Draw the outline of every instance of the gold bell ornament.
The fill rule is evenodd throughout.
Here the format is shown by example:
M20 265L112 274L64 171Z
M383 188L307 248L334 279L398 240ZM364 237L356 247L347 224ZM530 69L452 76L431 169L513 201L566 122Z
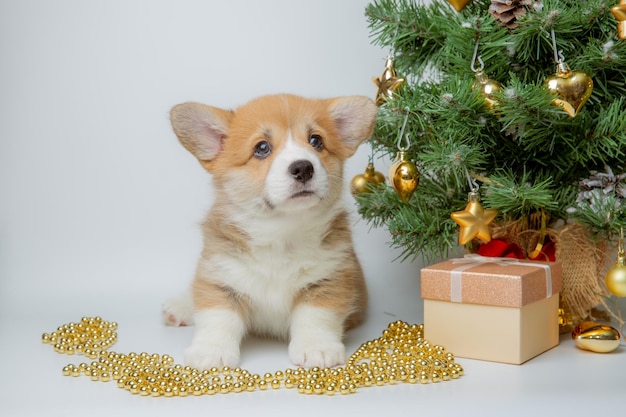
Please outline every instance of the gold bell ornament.
M474 91L478 90L481 95L484 99L485 104L489 109L493 109L498 103L495 94L502 92L502 86L498 81L490 79L487 76L483 71L484 69L484 63L479 55L477 56L479 42L476 42L473 59L472 58L471 68L475 74L476 79L472 86L472 90ZM479 69L475 67L476 60L480 65Z
M359 174L354 177L353 178L350 183L350 188L351 194L355 197L359 194L367 192L370 192L371 185L378 185L385 184L386 180L383 174L375 170L374 164L370 161L366 167L364 174Z
M606 285L610 292L619 297L626 297L626 261L623 238L623 230L620 228L620 238L618 244L618 251L616 263L607 273L605 279Z
M552 31L552 38L556 65L556 73L548 78L544 81L544 86L558 97L553 100L554 104L562 107L570 117L575 117L591 95L593 90L593 82L592 78L582 71L572 71L564 61L562 52L557 52L556 41L553 29Z
M497 216L498 211L494 209L484 209L479 200L478 187L476 186L468 195L468 203L464 210L451 213L450 217L460 226L459 237L459 244L464 245L477 238L485 242L491 241L491 233L489 225Z
M621 0L618 6L612 7L611 11L614 16L618 21L617 27L618 37L623 40L626 39L626 0Z
M572 337L574 340L577 347L581 349L599 353L608 353L614 351L620 345L620 334L618 330L610 326L587 321L577 325L572 332Z
M378 77L373 78L373 82L376 86L378 90L377 91L375 101L378 106L384 104L388 99L393 97L394 93L405 83L405 79L397 76L393 57L391 54L387 57L386 62L385 69L382 74Z

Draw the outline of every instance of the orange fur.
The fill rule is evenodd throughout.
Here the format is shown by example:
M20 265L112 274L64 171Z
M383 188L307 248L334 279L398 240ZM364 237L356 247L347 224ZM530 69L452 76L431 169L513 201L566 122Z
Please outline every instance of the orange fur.
M351 328L363 320L367 304L367 292L362 270L353 248L348 216L342 205L344 162L371 133L378 108L370 100L360 97L346 97L323 100L313 100L290 95L277 95L258 98L232 112L192 102L177 106L170 112L173 128L184 147L197 157L202 166L212 174L215 191L215 201L203 225L204 248L191 289L195 315L203 320L188 353L191 362L203 368L217 361L233 361L237 355L233 354L238 337L248 331L291 338L290 353L294 361L324 365L336 362L341 354L342 328ZM308 161L311 169L311 179L297 181L291 170L294 162ZM225 332L229 327L237 336L231 342L214 345L215 332ZM260 142L269 144L272 152L260 157L254 151ZM311 319L320 329L307 330L303 321L311 313ZM312 136L322 138L323 147L314 147L310 141ZM182 315L170 306L168 318ZM206 353L204 349L222 350L221 354Z

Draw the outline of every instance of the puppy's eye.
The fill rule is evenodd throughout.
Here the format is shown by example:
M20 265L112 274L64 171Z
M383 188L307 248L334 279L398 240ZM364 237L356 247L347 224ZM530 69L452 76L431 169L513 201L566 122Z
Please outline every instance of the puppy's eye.
M324 148L323 141L321 136L317 134L312 134L309 139L309 143L314 149L318 151L322 151Z
M272 149L270 143L266 141L261 141L256 144L254 150L254 157L258 158L259 159L263 159L267 157L271 154Z

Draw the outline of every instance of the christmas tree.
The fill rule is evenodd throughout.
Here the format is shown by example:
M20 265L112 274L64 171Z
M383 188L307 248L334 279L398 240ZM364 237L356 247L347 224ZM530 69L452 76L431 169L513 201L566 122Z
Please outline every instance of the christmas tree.
M365 9L374 44L389 50L388 68L379 81L379 115L374 135L370 141L374 155L395 158L398 150L420 170L419 184L410 198L390 187L375 186L374 182L356 196L360 214L372 225L389 228L393 246L402 248L404 259L422 255L427 260L447 255L450 248L458 247L460 231L468 251L478 251L488 243L505 242L524 258L560 260L573 278L564 277L565 293L576 305L574 314L579 320L610 295L603 280L613 258L620 232L626 224L626 45L624 29L618 18L626 13L616 0L435 0L424 4L409 0L376 0ZM451 214L468 211L469 200L497 215L489 224L488 237L474 232ZM576 281L583 275L587 281L582 285Z

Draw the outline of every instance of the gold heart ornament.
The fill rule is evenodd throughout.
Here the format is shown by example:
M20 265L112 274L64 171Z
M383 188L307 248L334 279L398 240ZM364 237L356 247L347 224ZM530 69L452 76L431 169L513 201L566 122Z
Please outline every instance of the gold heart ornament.
M575 117L592 93L593 87L593 80L585 73L581 71L573 71L564 63L560 63L557 67L556 74L547 78L544 83L545 87L558 96L553 101L554 104L560 106L567 112L570 117Z

